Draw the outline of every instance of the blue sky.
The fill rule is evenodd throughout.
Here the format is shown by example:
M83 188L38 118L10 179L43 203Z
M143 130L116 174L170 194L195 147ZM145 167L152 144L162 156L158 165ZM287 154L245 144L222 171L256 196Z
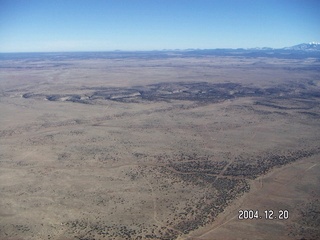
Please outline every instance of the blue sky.
M97 51L122 50L147 50L199 48L233 48L262 47L266 46L275 48L289 46L304 42L320 41L320 1L315 0L176 0L52 0L0 0L0 52Z

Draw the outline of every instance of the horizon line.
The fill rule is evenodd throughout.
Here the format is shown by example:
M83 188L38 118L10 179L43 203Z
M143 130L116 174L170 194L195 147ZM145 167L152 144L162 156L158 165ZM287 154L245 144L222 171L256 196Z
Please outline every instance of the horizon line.
M320 42L319 42L311 41L313 42L304 43L300 43L295 45L277 48L269 47L250 47L246 48L242 47L234 48L189 48L181 49L177 48L169 49L161 49L143 50L139 49L133 50L124 50L120 49L108 50L69 50L37 51L7 51L1 52L0 50L0 54L12 54L43 53L101 53L106 52L104 53L125 52L164 52L168 51L175 52L198 51L213 50L286 50L286 48L290 48L296 46L304 44L320 45Z

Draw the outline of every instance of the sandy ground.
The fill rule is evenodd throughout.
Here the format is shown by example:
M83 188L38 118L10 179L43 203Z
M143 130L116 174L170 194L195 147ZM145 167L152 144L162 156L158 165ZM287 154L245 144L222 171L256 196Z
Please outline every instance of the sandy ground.
M319 173L320 169L319 162L319 154L274 170L266 175L260 177L253 181L251 191L236 201L223 212L212 225L195 232L184 239L300 239L304 237L307 239L315 239L320 230L317 227L309 228L299 222L302 213L307 206L318 201L320 196L319 185ZM239 210L258 210L262 218L256 219L239 219ZM289 219L265 219L265 210L273 210L274 216L279 218L279 210L288 210L289 214ZM308 229L303 232L297 231L298 226ZM310 215L305 217L313 217Z
M29 59L3 60L0 76L0 239L189 239L262 239L313 239L319 236L316 214L319 208L319 119L320 115L318 62L302 60L263 58L202 57L198 58L130 59ZM290 215L289 220L238 220L239 209L254 209L263 214L266 209L274 210L287 209Z

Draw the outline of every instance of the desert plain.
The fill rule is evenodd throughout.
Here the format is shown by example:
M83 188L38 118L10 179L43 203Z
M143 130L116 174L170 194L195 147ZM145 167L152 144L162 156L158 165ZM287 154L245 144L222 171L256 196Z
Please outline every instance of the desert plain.
M195 56L172 53L164 55L155 53L137 54L124 54L120 52L107 54L68 53L6 55L0 57L0 239L12 240L23 239L87 240L100 239L320 239L320 233L320 69L320 58L308 57L293 58L266 56L261 57L200 55ZM259 216L251 219L239 219L239 210L259 211ZM272 210L277 218L266 219L264 210ZM280 219L279 210L288 211L288 217Z

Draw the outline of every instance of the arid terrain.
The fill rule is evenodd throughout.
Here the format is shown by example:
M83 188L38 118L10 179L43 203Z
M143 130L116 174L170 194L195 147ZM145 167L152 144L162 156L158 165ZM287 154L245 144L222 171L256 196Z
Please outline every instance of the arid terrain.
M66 54L62 53L42 54L3 55L0 59L0 240L18 239L89 240L100 239L320 239L320 59L315 57L233 56L166 54L154 53L120 54ZM257 219L239 219L239 210L260 211ZM276 219L265 219L265 210L272 210ZM279 210L285 210L290 215L285 219L280 219Z

